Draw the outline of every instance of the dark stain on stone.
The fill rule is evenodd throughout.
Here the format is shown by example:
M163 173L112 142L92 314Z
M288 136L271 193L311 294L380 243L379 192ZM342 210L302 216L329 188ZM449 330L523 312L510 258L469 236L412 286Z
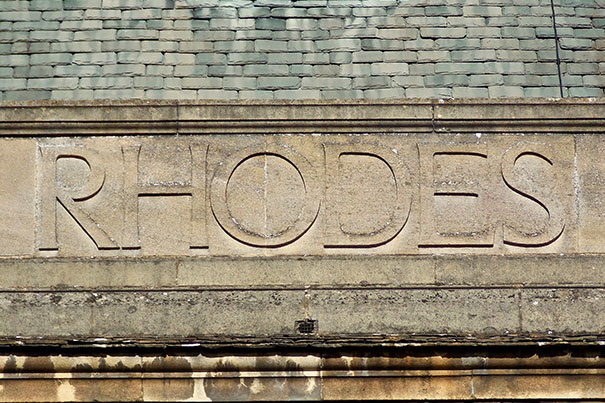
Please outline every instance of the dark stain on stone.
M16 356L12 355L8 357L7 361L4 366L3 371L5 373L13 373L17 372L17 365Z
M250 396L250 385L253 380L247 379L241 379L236 375L240 374L238 369L230 362L221 360L216 364L213 376L204 379L203 383L206 394L212 401L225 401L248 400ZM224 374L229 374L228 378L223 377Z
M57 304L62 300L62 296L57 294L53 294L49 297L52 303Z
M182 401L193 397L195 383L193 379L176 378L174 379L148 380L145 389L148 390L152 390L154 396L161 399L163 401Z
M93 367L89 364L83 363L81 363L76 365L72 368L72 372L85 373L91 372L93 371Z
M54 372L54 365L50 357L39 356L41 357L29 357L25 359L23 366L23 372Z
M157 357L149 363L145 363L143 366L143 370L152 372L156 371L173 372L192 372L191 364L187 359L178 357Z

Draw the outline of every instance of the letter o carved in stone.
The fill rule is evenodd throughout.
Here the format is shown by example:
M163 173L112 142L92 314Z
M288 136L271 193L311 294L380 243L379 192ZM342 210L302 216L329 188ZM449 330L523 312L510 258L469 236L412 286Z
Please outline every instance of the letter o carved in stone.
M210 197L212 211L221 228L236 240L248 245L258 247L280 247L293 242L302 236L313 224L318 214L320 205L320 188L314 168L307 159L290 148L282 145L265 145L259 144L236 152L220 163L211 182Z

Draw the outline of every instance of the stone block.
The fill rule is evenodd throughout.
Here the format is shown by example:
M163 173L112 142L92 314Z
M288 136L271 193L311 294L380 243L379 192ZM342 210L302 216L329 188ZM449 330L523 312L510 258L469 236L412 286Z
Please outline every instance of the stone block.
M11 101L16 101L25 100L29 101L36 100L47 100L51 98L51 90L35 90L29 89L27 90L22 90L4 91L4 100Z
M378 89L368 89L364 90L364 98L373 99L400 99L404 98L405 92L403 88L380 88Z
M587 334L605 326L601 313L604 298L602 289L576 289L572 290L560 289L533 290L521 293L520 310L523 316L523 330L527 332L546 334L559 333L574 334ZM578 315L578 306L582 306L582 315Z
M238 16L241 18L252 18L267 17L271 16L271 8L267 7L260 7L256 6L254 7L243 7L238 9ZM282 9L283 10L290 10L288 9Z
M390 39L409 40L416 39L418 35L418 29L414 28L384 28L378 30L376 36L381 39Z
M20 67L15 67L13 75L16 78L34 78L53 77L53 66L48 66L34 65L36 66Z
M392 40L370 39L361 39L361 50L403 50L404 46L403 42L399 40Z
M19 79L3 78L1 79L0 80L0 90L5 91L17 90L26 88L26 80L24 79Z
M501 30L503 39L504 38L530 39L536 38L536 28L526 27L502 27Z
M104 39L102 40L110 40L114 39L123 40L128 40L135 39L139 40L148 39L159 39L159 30L143 29L119 29L116 34L114 38Z
M123 100L132 99L139 99L145 97L145 90L140 89L129 88L131 89L94 89L94 99L125 99ZM152 91L151 89L147 91Z
M474 16L489 17L502 16L502 8L494 6L463 6L463 15L468 16Z
M242 65L251 64L260 64L268 62L268 58L267 54L261 53L247 52L249 53L243 52L245 53L229 53L227 56L227 62L230 64L238 64ZM199 57L202 54L198 54L198 63L201 61ZM208 63L202 61L202 63L208 64L212 64ZM212 56L211 60L215 58ZM218 63L212 63L213 64L220 64Z
M289 69L290 75L296 76L299 77L312 76L313 74L313 67L312 65L300 64L295 64L293 65L289 65Z
M60 77L65 76L86 77L95 76L99 76L102 71L100 66L82 66L66 65L54 67L54 75Z
M257 18L255 21L255 29L260 30L275 30L277 31L286 29L286 20L274 18ZM295 23L291 23L291 26L287 29L293 29L293 26L300 27ZM303 27L299 29L304 29Z
M488 17L486 23L487 26L496 27L515 27L519 25L518 18L513 16L499 16L497 17Z
M488 88L460 87L452 87L452 94L453 98L488 98Z
M274 95L273 91L248 90L242 90L238 92L240 100L241 99L273 99Z
M165 47L164 51L187 53L210 52L214 49L213 47L216 42L212 42L208 41L205 42L201 41L194 41L190 42L160 42L156 43L156 49L163 47ZM153 48L154 43L149 40L150 48ZM148 41L143 41L143 49L146 50L145 43Z
M294 77L284 76L282 77L276 76L274 77L259 77L257 83L258 89L265 90L295 89L300 87L301 81L304 83L305 78Z
M78 89L74 90L52 90L50 99L55 100L67 101L74 100L92 100L94 97L94 90L89 90Z
M100 30L79 31L75 32L73 37L75 41L110 41L118 39L133 39L121 34L119 33L121 32L114 29L104 29Z
M289 66L284 64L278 65L270 64L272 65L247 65L243 67L243 75L247 77L250 76L287 76L289 72Z
M420 30L420 36L425 39L448 38L464 38L467 34L467 30L464 28L453 28L421 27Z
M389 76L400 75L405 75L409 73L409 65L406 63L375 63L371 65L371 74L377 76L381 76L385 75Z
M90 55L88 54L74 54L72 59L72 54L68 53L50 53L46 54L34 54L30 56L30 65L51 65L77 63L78 58L75 56L84 55Z
M467 30L467 38L500 38L504 35L501 34L502 29L497 27L469 27Z
M237 40L235 41L224 41L206 42L214 46L214 51L224 53L235 52L254 52L254 41L242 40Z
M78 78L31 78L27 80L27 88L30 89L75 89L78 85Z
M302 80L302 87L300 88L307 89L347 89L351 88L351 84L352 80L349 78L327 78L304 77Z
M460 60L460 58L454 59L453 56L453 52L451 56L450 51L438 50L433 51L429 50L421 50L417 52L418 62L441 62L453 60ZM456 51L458 55L462 51Z
M134 77L134 88L151 89L160 89L164 88L164 77L156 75L155 76L139 77Z
M406 18L406 22L411 26L416 27L447 27L447 17L423 16L413 16ZM403 24L398 27L403 25Z
M372 76L370 77L364 77L354 78L352 82L353 88L358 89L384 88L391 87L391 81L389 77L380 76L376 77Z
M384 60L384 56L383 52L379 51L362 51L358 52L352 52L352 63L362 63L381 62Z
M120 41L101 41L101 50L104 52L110 52L129 51L138 52L142 50L142 42L138 40L124 40ZM159 45L151 49L154 51L159 51L158 47L161 48L161 42L153 41Z
M149 77L153 76L168 77L174 75L178 77L180 76L174 66L148 65L150 66L145 66L145 74ZM206 68L203 75L207 75L206 74L208 67L206 66L200 66ZM178 68L185 67L189 67L187 66L175 66Z
M364 98L364 91L360 90L321 90L321 97L324 99L359 99Z
M288 42L284 41L266 40L259 39L254 41L254 50L257 52L286 52L288 49Z
M200 99L238 99L238 91L233 91L218 89L200 89L197 93L197 98Z
M411 98L452 98L452 88L407 88L406 91L406 97Z
M200 65L222 65L227 63L227 56L223 54L211 53L198 53L195 58L195 64ZM241 55L237 53L233 53L228 56L235 55ZM243 55L249 55L249 53L243 53ZM241 63L244 64L246 63Z
M569 96L574 97L604 97L604 88L586 87L570 87L569 90Z
M96 89L104 89L125 88L129 88L133 87L134 82L132 77L84 77L80 79L79 86L85 89L89 88Z
M340 30L344 27L344 23L343 19L339 18L321 18L320 20L319 18L317 25L319 29L327 31L332 30ZM310 24L314 24L316 22L314 22ZM307 29L311 29L309 28L304 28ZM336 35L331 35L334 36L338 36Z
M395 76L391 78L395 84L404 88L417 87L425 87L424 80L424 76L417 75L413 76Z
M525 62L536 62L538 59L536 51L528 50L495 50L495 59L500 61Z
M486 19L483 17L469 17L451 16L447 18L447 25L454 27L484 27L486 24Z
M406 26L405 21L406 21L403 17L399 16L378 16L376 17L369 17L365 18L369 27L388 28L398 28ZM423 18L421 17L409 17L412 18ZM429 17L423 17L426 18L431 18Z
M165 64L175 65L180 64L196 64L199 54L197 56L193 54L171 53L164 53L163 62Z
M494 38L487 38L485 39L481 39L481 48L486 49L512 49L516 50L520 48L520 41L515 38L498 39Z
M206 67L209 76L216 76L220 77L225 76L241 76L243 73L243 66L239 65L234 66L220 65L201 66L197 65L198 66L191 67L196 69L199 67Z
M223 88L230 90L243 90L256 89L257 85L257 79L252 77L225 77L223 80Z
M78 65L78 64L87 65L93 64L104 65L109 65L117 63L117 57L116 53L110 52L106 52L104 53L77 53L73 54L73 58L72 63ZM65 59L71 59L71 54L66 54L70 57L65 56Z
M298 89L300 90L278 90L274 92L275 99L321 99L321 94L320 90Z
M48 51L52 52L61 53L67 52L74 53L83 53L87 52L94 53L98 53L102 51L101 42L99 41L83 41L81 42L57 42L51 43Z
M5 66L25 66L29 65L30 61L30 56L28 55L0 55L0 65Z
M485 74L481 75L470 75L470 85L474 87L478 87L482 86L487 87L491 86L502 85L504 82L503 76L500 74Z
M561 98L560 89L557 87L525 87L524 90L525 97L533 97L554 98Z
M586 63L587 62L605 62L605 52L594 50L588 50L584 51L573 51L573 58L574 62Z
M477 49L481 48L481 40L477 38L463 38L461 39L436 39L434 42L437 50L456 50ZM490 47L489 45L484 47Z
M453 75L449 74L437 74L435 75L427 76L424 80L427 87L460 87L469 85L469 78L467 75L457 74ZM471 82L473 75L471 75Z
M187 78L187 77L182 79L182 84L183 88L209 89L219 89L223 88L224 83L223 78L215 77L205 77Z
M401 334L416 332L426 334L434 333L438 329L447 329L448 332L462 334L470 333L486 335L496 329L497 334L508 332L518 332L520 328L516 294L515 290L487 289L478 290L433 289L429 290L409 290L405 293L393 290L372 290L364 291L334 290L326 291L320 290L311 292L309 309L313 318L318 320L319 334L327 335L355 333L370 334L379 332L379 329L389 328L392 334ZM374 310L377 305L382 306L381 313L377 318ZM494 304L502 308L496 310L492 309ZM389 300L389 304L384 304L379 301Z
M23 39L15 37L15 34L19 34L19 32L13 32L13 41L25 40L36 41L56 41L61 42L70 41L74 40L74 32L68 31L60 31L57 30L53 31L30 31L28 37L24 35ZM25 31L23 34L27 34Z
M367 63L367 64L354 63L352 64L345 64L340 66L340 75L346 77L367 77L371 75L371 64Z
M42 13L39 11L2 11L2 17L3 21L36 21L41 20Z
M361 50L361 45L362 41L359 39L334 39L330 40L324 40L316 41L315 44L319 51L357 51Z
M139 64L125 64L115 65L107 64L102 66L103 72L103 76L139 76L145 74L145 65Z

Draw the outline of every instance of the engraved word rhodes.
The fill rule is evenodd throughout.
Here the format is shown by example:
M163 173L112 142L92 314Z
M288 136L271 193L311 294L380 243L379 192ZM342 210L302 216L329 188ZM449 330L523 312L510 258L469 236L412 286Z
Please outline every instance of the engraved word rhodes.
M183 255L369 253L405 254L470 251L476 253L564 252L570 250L575 230L573 186L573 138L551 136L395 135L253 136L220 136L41 139L37 142L36 255Z

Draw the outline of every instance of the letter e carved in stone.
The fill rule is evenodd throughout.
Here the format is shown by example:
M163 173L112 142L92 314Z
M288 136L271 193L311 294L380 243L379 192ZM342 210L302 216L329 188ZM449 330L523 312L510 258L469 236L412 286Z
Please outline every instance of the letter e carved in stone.
M490 183L487 144L438 144L418 144L420 159L420 227L421 233L420 245L437 247L441 246L474 247L480 246L489 247L494 245L495 227L492 218L492 209L489 188Z

